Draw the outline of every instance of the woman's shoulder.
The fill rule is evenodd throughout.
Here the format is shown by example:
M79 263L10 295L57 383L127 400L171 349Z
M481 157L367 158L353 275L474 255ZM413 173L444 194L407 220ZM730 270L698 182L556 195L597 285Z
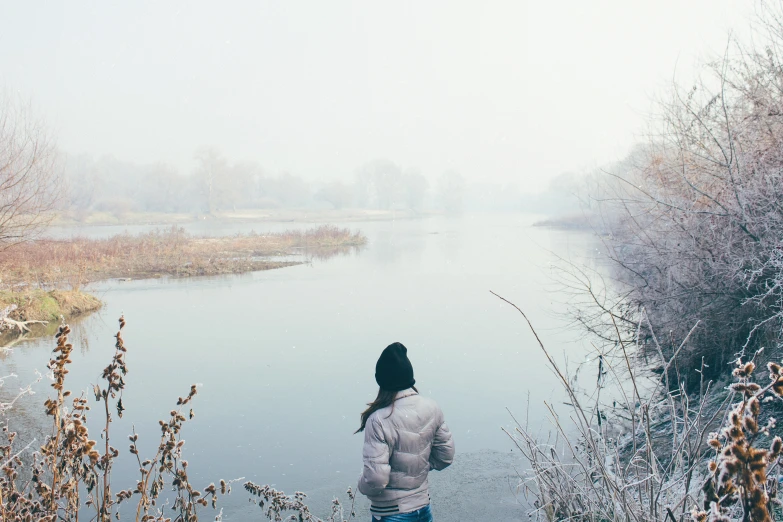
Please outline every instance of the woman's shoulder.
M380 423L382 419L388 418L393 411L391 406L387 406L376 410L369 415L367 419L368 424L372 422Z
M440 417L443 415L441 409L436 400L430 397L418 394L406 398L408 399L401 409L410 408L415 409L418 415L425 418Z
M418 403L418 407L420 408L429 410L435 412L441 412L441 408L434 398L421 395L417 395Z
M406 409L413 408L420 411L434 412L441 413L441 409L437 402L433 398L417 394L412 394L396 400L394 404L377 410L370 414L368 418L368 422L373 421L378 422L391 417L398 412L404 412Z

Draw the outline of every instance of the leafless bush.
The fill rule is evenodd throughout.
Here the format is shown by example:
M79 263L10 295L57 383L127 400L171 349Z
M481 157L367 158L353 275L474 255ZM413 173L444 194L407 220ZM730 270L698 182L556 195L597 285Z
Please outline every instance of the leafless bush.
M573 411L568 419L562 420L552 405L548 405L555 431L554 439L539 441L528 427L518 422L514 430L507 433L530 464L530 470L521 477L520 489L533 506L530 515L540 520L635 521L685 520L696 503L705 473L700 467L706 448L704 443L708 432L717 429L724 406L710 407L712 383L706 382L700 396L692 400L682 389L673 390L661 383L650 388L638 374L633 357L639 347L619 340L614 353L601 352L596 358L599 362L597 388L589 397L578 391L574 382L549 354L528 322L568 398ZM674 365L674 359L665 359L660 351L661 363L667 368ZM679 352L688 343L687 337L680 345ZM523 312L511 303L523 316L527 320Z
M764 15L756 24L751 48L731 39L723 56L705 65L704 75L692 86L676 86L660 106L660 118L651 123L650 142L638 148L624 161L607 169L599 196L606 251L613 262L618 293L624 296L624 307L613 310L633 330L643 306L659 329L672 332L681 339L698 319L702 326L691 336L690 349L680 355L683 365L697 369L705 356L706 370L713 378L737 355L766 345L768 356L783 340L783 118L783 16L783 3L772 0L758 2ZM594 331L611 337L613 326L605 320L589 325ZM690 391L699 383L695 375L687 376ZM671 354L672 346L664 347Z
M35 116L30 107L9 96L0 93L0 246L7 246L29 238L42 230L52 220L53 212L64 193L61 183L61 173L54 144L46 128Z
M697 371L702 380L698 396L688 394L675 360L691 340L686 336L668 360L653 334L653 342L663 368L662 377L651 387L644 384L635 355L641 351L637 343L630 345L618 337L614 353L599 353L597 390L588 395L578 392L574 381L562 370L547 351L523 311L511 304L523 315L567 395L573 413L564 421L552 406L548 405L555 432L555 438L541 442L528 427L518 422L508 434L531 466L520 478L520 489L533 506L530 515L538 520L623 521L724 521L767 522L780 505L778 478L783 441L776 433L776 419L763 410L766 403L783 401L783 370L778 363L768 362L769 384L761 386L752 379L760 351L747 361L737 358L732 375L736 381L720 394L711 381L704 382L704 367ZM679 386L666 381L669 369L674 368ZM650 323L645 326L654 334Z

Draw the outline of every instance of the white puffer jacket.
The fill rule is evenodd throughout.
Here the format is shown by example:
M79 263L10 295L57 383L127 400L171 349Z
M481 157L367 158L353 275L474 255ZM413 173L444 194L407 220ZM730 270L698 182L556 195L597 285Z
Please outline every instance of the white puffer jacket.
M370 415L366 423L363 456L364 466L358 489L371 500L371 514L378 516L383 516L414 511L429 504L428 473L431 469L442 470L454 461L454 445L451 434L444 420L442 411L434 400L421 396L411 388L399 392L393 405L376 411Z

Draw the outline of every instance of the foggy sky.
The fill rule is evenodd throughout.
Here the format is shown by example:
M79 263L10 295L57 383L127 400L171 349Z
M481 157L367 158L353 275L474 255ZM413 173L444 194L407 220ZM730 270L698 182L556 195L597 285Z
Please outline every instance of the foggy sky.
M676 68L679 77L688 78L696 59L725 48L728 27L746 25L753 3L739 0L579 1L565 2L527 1L247 1L225 2L203 1L155 2L1 2L0 7L0 87L30 99L56 133L61 148L70 153L110 154L128 162L168 162L184 172L191 170L195 148L214 144L233 160L256 160L270 172L289 171L309 179L349 179L361 163L382 156L405 166L418 166L429 178L454 167L471 180L487 179L518 183L523 192L541 190L552 176L619 158L635 140L654 97L670 83Z

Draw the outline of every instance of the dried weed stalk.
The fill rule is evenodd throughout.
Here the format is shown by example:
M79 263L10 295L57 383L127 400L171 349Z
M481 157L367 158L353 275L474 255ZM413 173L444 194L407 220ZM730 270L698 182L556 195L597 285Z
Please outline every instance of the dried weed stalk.
M731 407L721 431L711 434L709 445L716 453L708 464L709 475L703 486L704 497L702 510L694 509L692 515L697 522L739 520L746 522L767 522L772 520L773 504L781 505L778 493L777 471L783 445L783 440L772 433L777 423L774 417L769 417L762 426L760 419L763 404L783 396L783 372L779 364L772 362L767 363L771 383L763 388L752 379L756 365L754 361L744 362L738 359L733 374L737 381L730 386L731 391L741 394L742 400Z
M200 508L210 507L216 512L214 520L222 520L222 510L217 511L219 497L230 493L232 481L219 480L219 487L213 483L200 490L191 485L188 474L188 462L182 458L185 441L181 437L183 425L194 416L191 403L198 391L194 384L186 396L179 398L168 419L159 421L161 434L155 456L142 460L138 448L138 435L134 430L130 437L129 452L136 458L139 474L136 485L116 492L112 490L112 466L121 453L112 443L111 430L114 412L121 418L125 409L122 399L128 369L125 358L127 351L122 334L126 321L120 317L113 358L101 375L101 382L93 387L94 400L103 407L102 445L90 438L87 423L90 406L84 395L74 396L65 386L74 345L68 342L69 325L61 325L56 336L57 343L48 366L55 396L44 401L46 413L52 420L52 430L38 450L29 455L24 453L32 443L17 451L14 445L17 434L4 427L1 434L5 440L0 449L0 517L2 521L76 522L80 520L108 522L113 518L120 519L120 505L135 502L135 521L143 522L198 522ZM268 486L259 486L247 481L244 486L269 520L293 520L313 522L348 522L354 518L354 492L349 489L350 509L347 515L339 500L334 500L330 516L323 520L313 516L304 502L305 494L298 491L292 498ZM2 405L0 412L7 413L15 400ZM164 515L164 509L171 510L171 516Z
M599 375L596 391L588 396L577 390L575 383L549 354L524 313L512 303L499 296L523 315L565 392L572 410L568 420L562 419L551 404L547 404L556 431L549 441L541 441L528 427L517 422L515 428L506 432L531 466L520 478L519 489L533 507L529 515L536 520L613 521L682 521L690 518L690 510L697 502L703 480L702 466L707 449L706 442L708 433L717 429L728 402L720 403L711 394L712 383L705 382L698 397L690 397L680 384L668 382L669 368L678 372L675 357L665 360L662 350L658 349L664 369L661 380L651 389L638 377L632 354L639 346L628 345L617 332L616 354L599 353ZM675 356L688 342L687 336L675 351ZM609 400L603 401L602 392L606 395L613 393Z
M557 433L554 441L542 442L520 423L508 434L530 464L530 469L521 477L520 488L533 506L530 516L538 520L616 521L723 522L772 522L774 512L780 513L779 485L778 479L783 440L775 434L776 419L763 413L764 404L783 399L783 366L773 362L767 364L770 382L763 387L752 380L761 349L748 361L737 360L732 375L735 380L722 394L711 393L712 382L702 382L698 397L687 394L675 356L687 345L689 335L675 348L673 358L666 360L651 325L646 324L661 359L661 377L654 387L644 392L635 370L638 365L629 354L639 351L639 346L628 346L617 329L617 348L621 353L618 366L608 354L599 354L599 375L597 389L587 401L549 354L524 313L512 303L497 295L512 306L524 317L564 389L573 408L569 423L563 423L553 407L547 404ZM617 385L611 407L602 403L599 396L610 380ZM669 382L670 374L676 376L677 383Z

